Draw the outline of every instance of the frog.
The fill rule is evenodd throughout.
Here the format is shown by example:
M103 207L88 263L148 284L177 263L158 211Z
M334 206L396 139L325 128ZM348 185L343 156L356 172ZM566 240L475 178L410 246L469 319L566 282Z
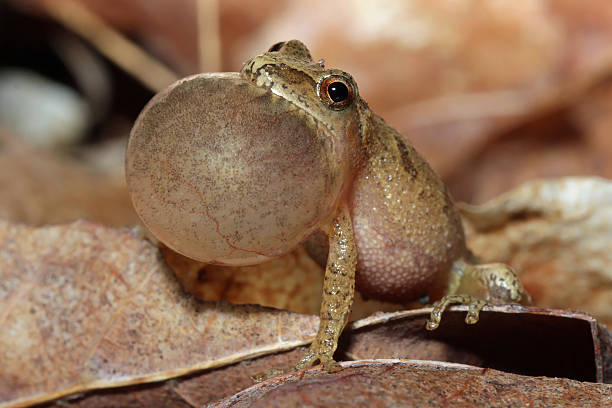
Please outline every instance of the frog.
M468 249L459 213L447 186L406 138L375 113L360 95L355 79L345 71L326 67L323 60L314 61L306 45L296 39L275 44L266 52L247 61L239 73L203 73L182 79L154 97L141 112L131 132L126 153L126 179L134 207L144 224L163 244L188 257L208 263L233 266L256 264L286 254L302 244L325 269L318 333L293 370L303 369L318 363L330 372L341 368L334 358L340 335L347 324L356 289L366 298L404 304L419 299L436 300L425 328L432 331L438 327L443 313L450 304L468 304L466 323L475 324L484 305L509 303L530 304L530 297L512 268L501 263L483 264ZM259 380L280 373L274 370Z

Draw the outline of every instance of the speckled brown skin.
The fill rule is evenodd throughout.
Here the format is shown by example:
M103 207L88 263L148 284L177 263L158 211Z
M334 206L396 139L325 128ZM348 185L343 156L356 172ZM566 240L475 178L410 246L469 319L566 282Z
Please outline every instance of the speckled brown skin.
M333 359L333 355L337 347L338 338L347 322L351 304L353 304L355 283L355 271L357 263L357 249L354 243L353 229L349 211L345 205L341 205L334 220L329 227L328 233L330 248L324 279L323 296L320 312L320 325L316 339L311 345L309 350L296 366L296 370L310 366L317 360L329 370L335 370L340 368Z
M464 235L460 219L445 185L425 161L401 135L376 115L362 108L365 124L362 148L366 158L353 183L350 200L355 237L359 258L356 277L358 290L368 297L401 303L428 295L432 298L439 298L445 289L452 263L466 254Z
M465 243L461 221L443 182L407 141L368 108L350 74L315 63L303 43L295 40L274 45L269 51L248 61L240 74L204 74L185 79L153 99L142 112L132 132L127 152L126 172L132 198L139 215L156 236L178 252L203 261L238 265L259 262L288 251L309 237L309 248L325 260L326 271L320 315L321 327L309 351L295 368L304 368L318 361L331 370L337 367L332 357L352 306L355 285L367 297L396 302L408 302L426 295L433 299L446 295L435 307L428 329L437 327L442 311L451 303L471 304L467 322L476 323L480 309L488 302L524 302L529 298L511 269L502 265L473 265ZM346 96L335 100L329 92L328 84L345 84Z

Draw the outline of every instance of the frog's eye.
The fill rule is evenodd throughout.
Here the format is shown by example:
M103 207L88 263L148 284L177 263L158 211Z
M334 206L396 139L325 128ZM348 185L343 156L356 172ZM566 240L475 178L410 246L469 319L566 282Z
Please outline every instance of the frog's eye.
M319 84L318 89L318 93L321 100L334 110L343 110L353 103L355 96L354 86L352 84L348 79L338 75L332 75L323 79Z

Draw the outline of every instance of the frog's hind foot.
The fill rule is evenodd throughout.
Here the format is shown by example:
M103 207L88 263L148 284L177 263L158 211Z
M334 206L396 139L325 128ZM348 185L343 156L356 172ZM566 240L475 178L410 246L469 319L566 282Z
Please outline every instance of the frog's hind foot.
M427 322L426 327L427 330L434 330L439 327L443 312L452 304L463 304L468 305L469 308L465 320L466 324L475 324L479 319L479 314L482 309L488 303L484 300L470 295L448 295L433 304L433 309Z

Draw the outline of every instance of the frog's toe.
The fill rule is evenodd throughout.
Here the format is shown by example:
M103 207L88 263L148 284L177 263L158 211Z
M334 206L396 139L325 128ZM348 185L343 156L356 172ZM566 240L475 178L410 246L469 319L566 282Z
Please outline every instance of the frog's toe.
M296 371L310 367L317 362L319 362L327 372L336 372L341 370L342 368L340 364L326 354L317 352L315 347L311 346L309 350L293 369L271 369L257 374L251 377L255 382L259 382L291 372Z
M341 365L337 362L331 357L325 353L318 353L311 350L297 363L295 367L295 371L300 370L311 366L318 362L322 365L325 370L329 372L336 372L342 369Z
M291 370L279 369L271 369L264 372L256 374L250 377L252 378L254 382L258 383L266 380L272 378L282 375L290 371Z
M478 322L479 318L479 314L482 309L487 303L484 299L475 298L470 296L470 300L468 304L469 308L465 320L466 324L474 324Z
M324 370L325 370L329 373L337 372L342 370L342 366L336 361L332 359L326 359L323 361L321 361Z
M443 311L445 310L448 305L442 301L436 301L433 305L433 309L427 322L426 327L427 330L435 330L439 325Z
M452 304L464 304L469 306L465 321L468 324L475 324L479 319L479 314L482 309L487 303L485 300L467 295L448 295L433 304L433 309L427 322L426 327L427 330L434 330L439 327L441 321L442 315L446 308Z

